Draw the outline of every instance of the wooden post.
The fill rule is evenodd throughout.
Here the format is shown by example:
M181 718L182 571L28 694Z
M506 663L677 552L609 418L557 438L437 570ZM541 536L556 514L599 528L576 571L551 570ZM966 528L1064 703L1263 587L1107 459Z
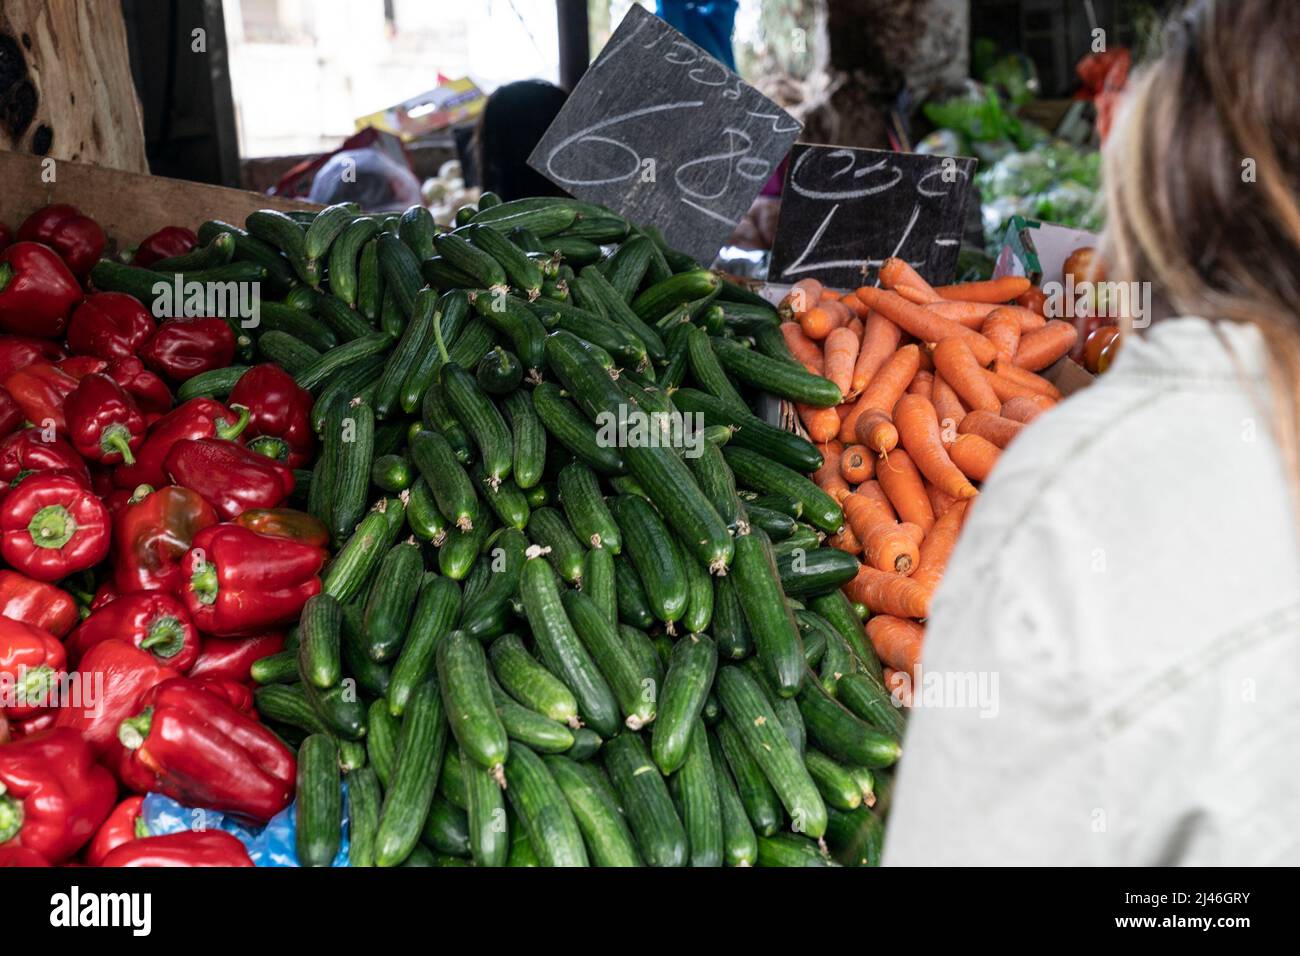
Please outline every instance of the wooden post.
M130 70L127 40L119 3L76 0L6 0L0 7L0 149L89 163L138 172L148 172L139 105Z
M560 86L571 92L588 67L590 59L590 37L587 0L556 0L559 44L559 66Z

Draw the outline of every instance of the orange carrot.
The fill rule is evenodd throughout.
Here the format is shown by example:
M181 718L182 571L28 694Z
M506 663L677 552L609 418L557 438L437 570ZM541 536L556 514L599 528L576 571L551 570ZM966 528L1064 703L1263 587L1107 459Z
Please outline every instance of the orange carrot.
M815 306L820 302L823 287L819 280L812 278L806 278L794 283L789 291L781 301L778 307L778 312L784 320L800 315Z
M864 556L868 564L877 569L906 574L914 568L919 558L919 539L923 536L919 528L899 524L894 517L892 509L876 481L867 481L859 485L858 491L846 496L841 502L846 522L864 547Z
M979 435L967 433L958 435L956 440L947 449L951 460L968 477L974 480L983 481L987 479L1001 454L1001 448Z
M996 357L996 349L990 342L977 332L951 320L943 318L926 307L911 303L894 293L864 286L857 291L858 297L870 307L880 312L909 334L926 343L937 342L947 338L958 337L965 339L981 365L989 365Z
M880 284L886 289L897 291L901 287L907 287L909 291L907 298L917 295L929 302L939 301L940 297L931 285L906 261L897 257L891 257L882 264L879 270Z
M993 369L996 374L1032 389L1057 401L1063 397L1061 391L1047 379L1036 373L1020 367L1012 362L999 360L994 363Z
M855 577L844 586L844 591L851 601L859 601L865 604L873 614L888 615L910 618L924 618L929 611L929 590L912 581L909 577L880 570L865 564L859 568Z
M1042 314L1018 305L1004 305L995 307L986 319L992 316L994 312L1016 319L1022 335L1028 332L1043 328L1047 322Z
M936 519L941 517L959 500L939 489L927 479L925 483L925 489L935 515Z
M826 546L833 547L854 555L862 553L862 545L850 527L846 523L836 534L832 535L825 540Z
M907 390L907 394L920 395L928 399L932 396L934 377L934 372L922 369L917 372Z
M886 665L882 669L882 682L892 698L898 703L894 706L900 705L906 708L912 708L914 695L911 676ZM874 802L867 805L873 806Z
M998 411L1001 403L988 382L984 380L981 367L965 342L957 339L948 339L937 344L933 352L933 358L937 369L945 381L958 395L967 407Z
M929 310L942 317L959 323L973 330L979 330L989 314L998 307L994 304L942 300L927 304Z
M966 415L961 421L958 427L959 433L977 435L999 447L1005 449L1024 427L1023 423L1006 418L999 414L981 410L975 410Z
M1004 375L1000 375L989 369L982 369L981 373L992 389L999 400L1004 402L1013 397L1028 397L1037 399L1041 398L1051 402L1055 401L1048 396L1029 386L1016 381Z
M885 663L899 671L910 673L914 672L920 659L925 630L923 626L914 621L887 614L874 615L867 621L866 630L878 657Z
M857 336L847 327L843 326L833 330L826 338L824 350L825 359L823 375L839 387L841 394L847 393L850 387L855 363L859 350L859 342Z
M903 522L911 523L919 527L927 535L935 522L935 513L926 492L923 479L906 450L898 449L877 465L876 476L878 484Z
M820 487L829 476L839 474L840 462L844 446L838 441L833 438L829 440L813 440L823 459L821 466L811 474L812 480Z
M902 397L894 408L894 422L899 432L900 442L921 472L938 487L957 498L970 498L978 493L950 458L942 443L935 409L929 400L920 396L908 394Z
M864 331L861 346L854 368L849 390L845 394L847 398L854 398L866 388L872 378L889 357L897 350L902 331L898 327L878 313L869 311L864 324Z
M865 409L855 425L855 436L860 444L882 456L889 454L898 446L898 434L888 413L880 408Z
M898 349L883 363L862 392L852 410L843 420L840 435L842 441L853 442L857 438L855 429L857 418L868 408L892 409L893 405L904 392L919 368L920 350L916 345L909 345Z
M1028 290L1031 284L1029 278L1014 276L1004 277L981 281L955 284L936 288L936 292L945 299L995 303L1004 303L1016 298Z
M820 294L820 302L837 301L841 301L842 293L824 286Z
M999 308L988 316L981 327L981 331L997 348L999 360L1010 362L1014 357L1019 344L1021 333L1020 321L1017 315L1009 309Z
M805 335L800 325L796 322L786 321L779 326L788 347L797 360L803 364L806 370L818 375L822 374L824 361L821 347Z
M840 419L834 407L828 408L823 408L796 403L795 408L808 433L811 440L816 443L833 439L838 435L840 427Z
M869 311L868 307L857 298L856 293L851 291L844 294L840 300L858 318L865 321Z
M875 456L870 449L861 444L854 444L846 447L840 458L840 471L843 478L851 485L856 485L873 478L875 473Z
M819 341L825 339L831 331L843 324L847 321L843 313L831 307L834 303L822 303L801 314L798 320L801 327L808 338Z
M1030 423L1047 409L1030 397L1019 396L1004 401L1000 413L1003 418L1024 424Z
M1045 368L1067 354L1077 341L1078 333L1074 325L1062 320L1050 320L1043 328L1023 336L1016 354L1015 365L1033 372Z
M846 327L854 334L856 342L860 343L864 333L864 324L863 319L859 317L855 314Z
M932 593L942 576L958 536L967 509L965 500L955 503L940 516L920 549L920 559L918 569L911 578Z
M941 374L935 376L931 399L939 419L941 436L946 444L955 433L956 426L966 417L967 411L960 398Z

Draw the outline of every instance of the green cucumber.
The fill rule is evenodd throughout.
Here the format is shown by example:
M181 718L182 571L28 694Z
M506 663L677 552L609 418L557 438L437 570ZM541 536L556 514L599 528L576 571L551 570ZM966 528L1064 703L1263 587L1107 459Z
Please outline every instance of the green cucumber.
M795 532L798 527L797 521L786 514L751 503L746 506L746 513L750 523L762 529L774 543L790 538Z
M621 552L621 532L602 495L598 478L588 466L579 461L574 461L562 469L557 477L560 499L569 523L579 538L595 549L606 548L615 554Z
M526 495L511 479L494 485L488 480L481 467L476 464L471 468L471 477L477 485L482 488L482 497L503 525L522 531L529 524L531 512Z
M713 580L704 567L694 559L686 545L679 539L675 539L673 543L685 576L687 595L686 607L680 621L687 633L697 633L705 631L709 628L712 619L714 607L714 597Z
M826 841L833 852L834 858L844 866L859 867L874 867L880 865L883 847L884 827L879 817L865 805L849 812L830 810Z
M431 490L442 514L461 530L473 529L473 517L477 509L477 496L474 485L466 471L456 459L455 453L449 442L438 432L421 430L412 441L409 449L417 468Z
M490 254L470 243L463 235L444 233L434 237L433 243L438 255L472 278L476 287L490 289L506 287L508 282L506 274L500 263Z
M492 690L495 709L508 738L523 744L538 753L562 753L571 749L574 741L572 731L567 727L521 705L494 684Z
M394 659L400 650L410 622L411 609L420 586L423 561L420 546L411 538L392 547L380 562L375 583L371 590L366 603L363 626L368 655L371 659L382 662Z
M798 691L805 667L803 650L797 625L783 593L770 542L760 529L752 528L748 534L738 534L736 540L736 560L733 566L736 591L759 658L780 696L791 697Z
M260 313L257 331L260 336L272 331L286 334L308 345L318 353L323 353L337 346L338 338L332 329L322 323L306 312L275 302L263 302L260 306Z
M784 820L781 801L759 765L754 759L733 720L729 717L724 717L715 728L722 753L730 770L747 816L755 831L762 837L777 833Z
M901 753L900 745L893 735L879 731L855 715L830 695L814 675L809 674L798 696L798 703L810 739L832 758L871 769L886 767L896 763Z
M739 664L759 685L781 724L782 728L795 751L801 756L807 748L806 730L796 700L779 696L771 680L764 671L760 661L751 657Z
M201 242L208 242L219 232L231 234L235 241L234 260L253 262L266 270L268 290L272 295L282 295L297 283L297 278L284 256L272 245L251 235L244 229L219 220L209 220L201 225L198 231L198 237Z
M322 353L295 336L285 332L273 330L262 333L257 340L258 353L263 358L280 366L292 375L296 376L314 365L321 357Z
M842 675L836 685L836 699L852 713L881 731L901 739L905 726L905 721L900 708L891 694L871 677L865 674L850 673Z
M388 360L386 367L377 387L374 402L375 415L380 418L385 418L401 408L402 391L405 380L422 355L432 348L434 324L442 320L437 310L439 300L432 291L426 289L417 293L410 318Z
M615 565L615 575L616 595L619 621L630 626L643 629L653 626L656 620L640 577L628 558L624 555L617 559Z
M442 291L465 290L476 288L479 284L474 277L453 265L450 261L441 256L435 256L421 261L421 276L431 286Z
M193 398L200 397L223 399L228 396L244 373L248 370L248 366L236 365L230 367L208 370L188 379L177 388L176 399L178 404Z
M379 265L377 236L364 242L361 249L357 270L356 306L359 313L372 325L379 320L385 290L383 276Z
M388 532L388 520L378 506L368 513L357 526L356 530L326 569L322 582L322 592L331 595L341 603L346 603L360 591L378 565L385 551Z
M578 701L562 680L535 660L527 651L517 634L505 634L495 640L489 649L494 674L504 689L521 704L552 720L563 723L574 729L581 725L578 719Z
M567 303L549 299L540 299L532 304L532 309L546 328L558 328L569 332L604 349L622 365L633 369L648 367L649 360L645 344L632 331L597 314Z
M735 444L729 444L724 450L724 455L736 476L738 482L748 488L762 492L789 495L802 502L805 519L827 534L836 534L843 525L843 513L839 504L830 496L801 474L758 453Z
M687 865L689 853L686 832L674 806L663 777L650 758L641 735L634 733L623 733L608 741L603 748L604 762L625 809L628 821L648 866L681 867Z
M862 621L845 595L838 591L823 595L814 596L808 603L809 608L818 614L846 639L852 648L859 666L878 684L883 680L882 667L871 643L865 632Z
M697 720L690 735L687 758L674 778L683 823L687 834L691 867L720 867L723 863L725 840L722 817L721 799L713 763L710 755L706 729L702 722Z
M539 863L547 867L575 866L584 867L588 865L588 857L584 845L582 832L562 791L540 757L523 745L511 747L505 770L507 795Z
M402 316L409 318L413 313L418 292L423 284L419 261L411 250L394 233L384 232L377 237L379 266L384 279L385 296L391 294Z
M581 214L574 223L563 231L561 238L581 238L596 243L621 242L627 235L630 227L626 220L608 211L596 215Z
M628 303L632 301L646 274L653 252L653 243L644 236L634 236L622 243L619 247L604 263L604 273L610 284Z
M573 268L580 268L598 262L602 254L600 245L586 238L552 235L543 238L546 251L557 257L566 265Z
M418 477L408 490L408 503L406 519L415 536L421 540L428 541L438 548L444 543L449 524L439 509L429 486L423 477Z
M787 595L798 596L822 594L837 590L856 576L860 563L855 556L837 548L821 547L804 551L800 549L794 553L779 556L777 565L783 589Z
M373 768L363 767L348 774L349 867L374 867L375 844L382 801L382 794L377 776Z
M475 311L489 326L509 340L513 349L526 368L528 380L533 383L540 381L544 363L544 342L546 331L541 321L525 301L502 291L476 292L471 298Z
M717 789L721 813L724 856L727 866L753 866L757 859L757 840L731 774L725 763L720 745L712 734L706 732L709 753L714 770L714 778Z
M574 630L594 661L616 697L628 728L635 731L656 718L657 686L653 676L642 667L623 641L614 625L589 595L570 589L563 594L562 604Z
M843 396L838 386L827 379L781 360L771 358L754 349L748 348L730 339L714 337L711 341L719 362L729 375L754 388L792 401L820 407L832 407L843 402Z
M413 480L411 464L405 456L397 454L385 454L375 458L371 470L371 482L386 493L397 494L409 488Z
M271 245L283 253L293 270L305 283L314 288L320 283L320 264L308 258L304 230L292 217L275 210L264 209L252 212L245 218L245 228L249 234Z
M723 369L718 360L708 334L705 330L693 327L686 332L688 362L695 384L704 391L714 396L729 410L735 410L736 415L747 416L751 414L747 405L733 384L730 376Z
M625 328L643 344L650 357L656 361L663 361L667 356L666 346L658 331L651 327L634 307L629 305L620 292L614 288L596 266L587 266L582 269L575 286L585 307L595 308L614 323Z
M733 427L733 436L727 447L737 447L761 454L775 462L802 473L811 473L821 467L824 459L814 444L801 437L771 425L750 413L734 408L712 395L692 388L681 388L673 393L674 403L683 414L700 414L707 426L726 425Z
M338 684L342 678L341 644L342 610L338 602L328 594L317 594L307 600L302 609L299 624L299 643L298 652L299 670L303 680L322 690L326 690Z
M326 421L331 409L348 404L353 398L364 398L368 392L373 396L373 389L382 371L383 359L378 356L371 356L340 372L331 380L330 384L321 390L312 406L311 419L313 430L319 435L323 435Z
M688 593L687 576L671 534L650 503L635 495L619 495L610 500L610 508L621 531L628 555L642 583L651 608L657 619L669 624L680 619L686 608Z
M469 435L446 403L444 391L439 383L431 382L423 394L420 417L423 425L430 430L440 433L451 446L455 459L462 464L470 464L474 457Z
M500 635L503 626L501 614L511 599L517 594L519 578L528 541L517 528L507 527L495 533L487 544L487 549L476 565L487 569L486 582L471 602L467 599L458 627L477 639L484 640Z
M530 548L530 555L521 573L520 590L526 616L543 661L548 669L565 682L578 700L580 713L585 722L605 737L613 736L619 725L619 706L613 692L578 636L564 609L555 575L548 564L533 553L541 549Z
M450 527L446 539L438 552L438 565L441 573L457 581L463 580L472 570L493 527L492 515L476 503L471 520L473 527L467 531L455 526Z
M479 866L500 867L505 865L508 858L510 845L504 794L500 785L490 772L462 753L459 761L464 773L469 850L475 864Z
M490 227L472 224L465 233L470 242L493 258L500 266L511 285L532 300L540 294L543 276L540 267L520 249L502 232Z
M599 769L563 756L548 756L542 760L564 796L582 834L592 862L598 867L635 867L643 865L634 837Z
M753 653L753 641L736 588L736 577L734 573L728 576L714 578L714 612L712 630L720 658L731 660L741 660Z
M665 775L674 773L686 761L693 726L697 723L717 668L717 650L712 640L704 634L688 634L674 645L659 701L658 716L652 732L652 751L656 763Z
M423 261L434 256L433 238L437 232L437 226L431 213L424 205L416 204L407 208L399 218L398 227L398 236L414 254L417 260Z
M447 736L447 719L435 680L429 678L420 686L411 697L403 719L376 838L376 864L381 867L398 865L409 855L418 841L436 789Z
M264 719L303 730L312 734L328 734L330 730L312 708L300 684L285 684L281 683L260 687L253 693L258 714Z
M250 666L250 676L258 685L282 684L295 682L299 679L298 654L293 650L287 650L260 658Z
M446 711L452 732L463 751L472 759L490 770L503 786L503 768L509 747L507 734L494 705L485 654L480 643L462 631L454 631L438 643L436 651L436 669Z
M771 836L760 837L758 841L758 856L757 865L761 867L828 867L837 865L829 859L814 841L795 833L782 833Z
M419 840L436 854L440 854L452 859L463 859L471 856L469 824L467 812L436 794L431 802L429 812L425 819ZM432 863L428 865L454 865L449 863Z
M229 263L234 256L235 248L234 237L226 233L217 233L209 238L203 245L197 246L188 253L155 261L149 268L157 272L168 273L186 272L211 268Z
M440 641L452 630L461 608L461 592L455 581L432 573L425 573L419 583L419 592L411 617L405 640L393 669L387 695L389 712L395 717L401 717L415 690L431 672L436 648Z
M468 797L464 766L460 760L458 747L446 747L437 793L450 803L462 809L468 809ZM494 785L499 790L500 786L493 780ZM486 773L486 768L479 768Z
M340 203L328 206L318 212L307 228L304 235L304 249L307 260L318 260L325 257L331 246L343 231L357 216L357 206L352 203Z
M425 392L435 380L441 364L441 355L430 339L426 341L424 351L418 355L407 373L399 392L399 403L403 411L410 414L420 408ZM468 294L463 290L451 290L438 299L436 311L440 316L440 333L445 341L456 342L465 327L470 314Z
M603 548L595 548L588 551L584 558L582 573L581 589L592 598L607 620L612 624L618 624L615 559L613 553Z
M339 685L324 691L305 683L299 685L312 708L331 733L349 740L361 740L367 732L365 707L358 698L354 681L346 679Z
M738 496L733 473L727 464L718 445L701 435L697 456L684 455L688 466L703 493L732 532L737 531L747 519L747 508Z
M517 356L499 346L490 350L479 363L475 371L475 378L482 390L489 395L502 396L513 392L523 381L523 367Z
M622 474L626 469L626 463L618 447L600 444L595 428L570 400L564 397L559 387L552 383L542 382L532 391L532 399L535 411L546 431L573 454L599 472L606 475Z
M375 699L368 709L367 721L368 731L366 738L366 746L369 765L374 769L383 787L387 789L391 784L401 730L401 722L389 714L386 703L383 699Z
M305 739L299 749L297 765L296 847L299 864L308 867L326 867L332 864L340 849L342 821L342 794L337 746L328 735L312 734Z
M391 349L394 339L386 333L377 332L344 343L322 355L308 367L293 375L298 386L312 392L348 367L387 352Z
M511 431L513 454L513 474L515 483L524 490L534 487L541 479L546 457L546 432L533 407L533 401L528 392L518 389L503 399L502 407Z
M573 533L563 515L553 508L545 507L533 510L529 523L528 534L534 543L547 550L546 559L565 583L577 586L581 581L585 550Z
M358 264L363 248L379 231L373 219L361 216L348 223L330 247L328 259L328 279L331 293L351 308L358 304Z
M566 754L569 758L578 761L586 761L591 759L601 750L603 743L603 738L593 730L585 727L573 730L574 744Z
M513 452L511 432L504 418L491 399L479 386L472 375L453 362L449 362L440 369L441 382L448 405L470 435L479 451L479 459L490 483L495 485L511 475Z
M862 805L863 795L860 785L851 772L828 756L817 750L808 750L804 756L805 766L818 788L827 807L843 811L853 810Z
M800 756L788 738L784 728L756 680L741 668L729 666L719 669L717 684L719 696L724 711L790 815L795 830L817 839L824 835L826 824L825 805Z
M639 294L631 303L631 308L645 323L654 322L673 310L688 303L717 293L720 281L717 275L705 269L693 269L678 273L652 285Z

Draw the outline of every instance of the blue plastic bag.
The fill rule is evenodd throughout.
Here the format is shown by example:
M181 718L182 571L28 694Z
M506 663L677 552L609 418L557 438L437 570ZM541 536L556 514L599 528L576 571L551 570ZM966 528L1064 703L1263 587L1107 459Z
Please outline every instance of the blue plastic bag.
M164 835L188 830L224 830L243 842L255 866L276 867L299 867L296 851L296 800L274 817L263 827L253 827L219 811L207 809L186 807L161 794L151 793L146 796L140 813L150 835ZM343 783L343 812L340 849L331 866L348 867L349 838L347 784Z

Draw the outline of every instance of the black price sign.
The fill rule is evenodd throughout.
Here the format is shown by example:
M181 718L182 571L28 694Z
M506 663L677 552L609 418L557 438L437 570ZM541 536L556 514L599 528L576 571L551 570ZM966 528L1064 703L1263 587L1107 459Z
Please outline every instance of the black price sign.
M904 258L931 284L947 283L953 279L965 220L968 191L976 165L975 159L800 144L793 148L782 197L780 217L769 269L769 281L788 284L811 276L832 287L850 289L874 280L879 265L890 256Z
M531 166L577 198L604 205L636 223L657 226L668 243L708 265L792 145L801 128L797 121L659 18L634 4L529 158Z

